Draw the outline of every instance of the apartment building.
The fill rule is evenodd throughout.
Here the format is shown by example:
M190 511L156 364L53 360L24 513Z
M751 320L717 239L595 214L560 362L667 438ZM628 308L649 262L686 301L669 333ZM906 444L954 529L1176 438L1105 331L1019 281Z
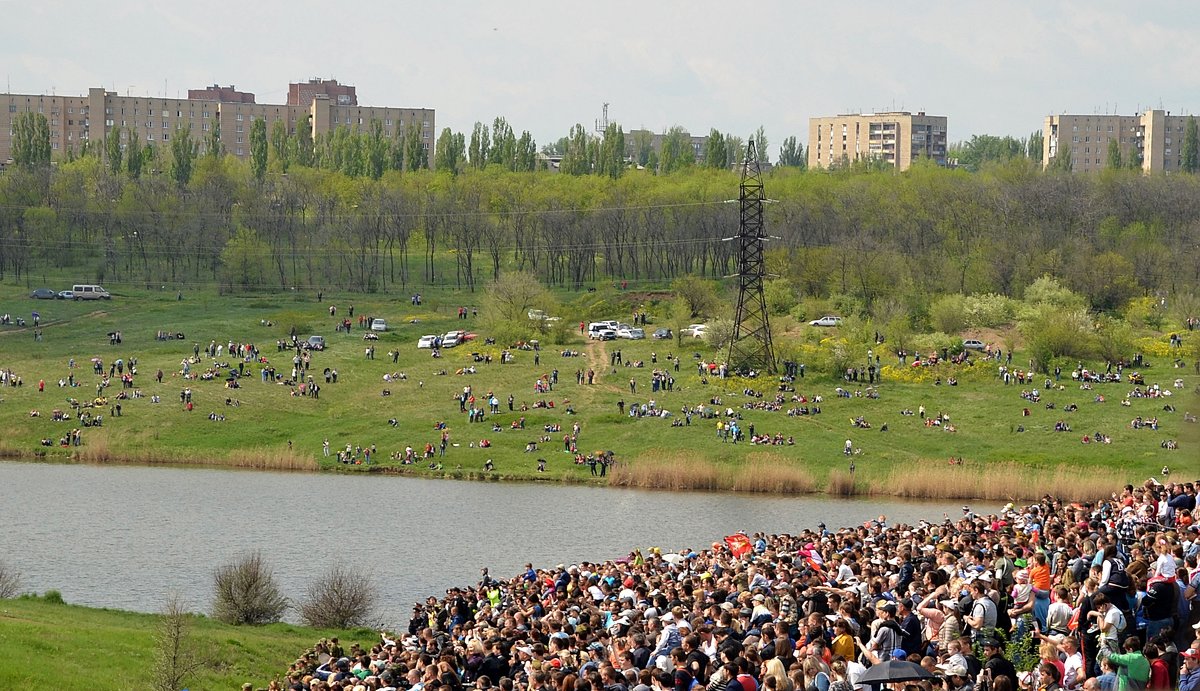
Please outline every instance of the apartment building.
M863 160L880 160L901 171L908 169L913 162L921 158L931 159L939 165L946 165L947 117L900 111L865 114L846 114L830 117L811 118L808 146L808 164L810 168L823 168Z
M325 87L310 83L292 85L299 95L301 85L311 89L311 100L296 105L255 103L253 94L237 91L232 87L213 86L202 90L189 90L189 99L178 99L126 96L100 88L91 88L85 96L71 96L23 94L0 94L0 166L12 159L12 124L17 115L26 112L42 113L49 123L52 158L61 158L71 149L78 150L86 140L100 146L114 127L119 128L121 140L125 143L130 133L140 141L155 145L169 145L172 136L185 127L191 127L191 136L203 148L210 133L219 123L222 145L227 153L244 160L250 156L249 133L254 119L265 119L269 133L276 122L282 122L293 135L307 117L314 138L340 126L365 129L375 119L382 123L384 136L393 137L415 124L420 130L424 148L431 154L435 137L435 113L433 109L359 106L352 86L325 83Z
M1176 172L1182 169L1182 151L1187 116L1174 115L1162 110L1148 110L1140 114L1130 115L1052 115L1044 119L1042 164L1045 168L1063 151L1068 151L1072 162L1071 170L1078 172L1092 172L1101 170L1108 166L1108 150L1111 141L1116 141L1120 149L1122 164L1131 168L1131 161L1146 172Z

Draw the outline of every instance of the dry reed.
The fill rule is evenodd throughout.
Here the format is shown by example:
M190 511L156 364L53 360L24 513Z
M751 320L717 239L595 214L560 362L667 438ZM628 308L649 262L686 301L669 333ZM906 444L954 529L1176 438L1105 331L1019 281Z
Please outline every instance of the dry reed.
M784 494L803 494L813 492L817 484L815 479L805 468L796 466L792 460L771 452L755 452L748 455L744 464L734 470L730 488L735 491Z
M1037 499L1046 494L1077 500L1094 499L1107 496L1126 481L1119 473L1092 468L1062 467L1052 470L1025 466L1011 461L972 467L968 466L942 467L932 473L910 468L895 468L886 481L871 486L871 494L924 499L974 499L1015 501Z
M195 455L183 458L170 453L149 449L112 451L107 434L97 434L89 437L86 445L76 450L72 456L73 460L89 464L211 466L268 470L286 470L315 471L319 469L319 464L315 459L296 453L289 449L272 449L264 448L235 450L223 455Z
M828 476L827 491L830 495L841 497L851 497L864 493L865 487L857 481L853 474L840 470L832 470Z
M723 474L716 464L696 456L675 451L652 450L634 459L618 463L609 471L609 483L616 486L677 490L714 490L728 488L722 484Z

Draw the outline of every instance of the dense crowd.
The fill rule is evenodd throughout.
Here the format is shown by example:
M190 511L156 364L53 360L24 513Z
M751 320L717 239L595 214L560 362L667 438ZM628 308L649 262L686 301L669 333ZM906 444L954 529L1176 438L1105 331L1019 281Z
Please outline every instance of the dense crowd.
M842 691L868 687L859 681L869 668L905 659L925 678L893 684L895 688L1003 691L1011 689L1200 689L1200 575L1195 483L1151 481L1127 487L1100 502L1065 503L1048 495L1036 504L983 514L964 506L961 517L894 526L883 516L862 525L829 531L823 523L795 534L732 535L704 549L636 550L623 559L534 569L497 581L483 568L480 581L415 606L408 629L347 650L336 640L321 640L270 687L307 691L464 691L468 688L528 691Z

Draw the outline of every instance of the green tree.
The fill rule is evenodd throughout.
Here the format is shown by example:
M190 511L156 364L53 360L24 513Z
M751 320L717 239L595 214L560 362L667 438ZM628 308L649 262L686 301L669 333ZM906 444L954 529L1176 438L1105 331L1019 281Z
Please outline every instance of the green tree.
M791 136L784 139L783 143L780 149L778 163L779 166L795 167L803 169L807 167L807 161L804 152L804 148L803 144L799 142L795 136Z
M192 140L190 124L176 131L171 141L172 163L172 176L179 187L185 187L191 179L198 150L198 144Z
M1060 141L1055 155L1050 161L1046 169L1064 172L1071 172L1073 165L1071 158L1071 149L1070 144L1064 141Z
M490 137L488 129L483 123L477 121L474 125L471 136L468 151L468 162L472 168L480 169L486 166L488 161L490 146Z
M572 128L567 138L567 148L560 165L560 173L577 176L590 174L594 168L594 163L592 155L597 150L589 145L590 136L583 125L577 123Z
M118 174L122 171L123 151L120 139L121 130L114 126L107 135L105 142L105 148L109 170L114 175Z
M692 145L690 134L680 126L672 126L663 137L659 168L661 172L667 174L690 167L695 163L695 150Z
M215 118L208 135L205 139L205 152L207 156L214 158L220 158L224 153L221 132L220 118Z
M308 167L314 165L315 161L315 148L312 133L311 115L305 115L304 119L297 125L296 132L296 161L299 165Z
M250 138L251 167L254 177L260 184L264 181L267 169L268 155L268 141L266 123L264 118L259 117L254 119L251 125Z
M454 133L448 128L444 128L437 140L435 145L434 166L436 170L449 172L453 175L457 175L465 163L465 136L461 133Z
M514 162L514 170L528 172L536 169L537 161L537 151L536 144L529 131L525 130L517 141Z
M276 120L272 125L270 136L270 151L274 160L278 162L281 172L286 173L290 165L292 153L290 145L290 138L285 123L281 120Z
M1109 139L1107 150L1107 167L1111 169L1119 169L1123 167L1121 151L1118 140L1115 136Z
M765 129L761 124L754 132L753 137L760 162L765 163L769 163L769 153L768 151L769 141L765 133Z
M51 156L50 134L48 122L43 114L26 112L18 114L12 121L12 155L14 163L20 167L31 168L49 165Z
M404 135L404 165L406 170L415 171L429 167L428 155L423 140L423 131L420 125L414 121L409 124Z
M1044 133L1040 130L1036 130L1030 134L1027 140L1026 153L1027 158L1036 161L1041 161L1043 157Z
M383 133L383 123L377 119L371 119L365 141L365 172L373 180L378 180L382 177L387 165L390 143Z
M726 163L726 167L744 163L746 148L745 140L730 133L725 135Z
M234 235L226 243L221 253L221 260L223 283L230 288L250 289L260 287L266 284L269 273L268 259L270 255L270 248L253 230L246 228L239 228Z
M510 171L515 168L516 138L511 127L505 118L498 116L493 120L491 139L492 144L487 156L488 162L499 165Z
M725 144L725 136L713 127L705 141L705 147L704 166L709 168L718 169L722 169L726 166L728 155Z
M1200 141L1198 141L1197 123L1194 115L1189 115L1185 125L1185 133L1182 154L1183 159L1182 166L1183 171L1190 173L1195 173L1200 171Z
M632 133L633 138L632 142L633 158L636 164L645 168L649 168L650 157L653 152L653 138L651 134L648 130L637 130Z
M141 144L133 130L129 129L127 134L126 169L131 179L136 179L140 177L144 164L147 159L147 151Z
M625 168L625 136L622 128L615 123L610 123L606 128L600 144L596 173L614 179L623 175Z
M675 279L671 284L671 289L676 295L687 303L690 318L706 316L718 305L719 301L715 285L712 281L692 275L688 275Z

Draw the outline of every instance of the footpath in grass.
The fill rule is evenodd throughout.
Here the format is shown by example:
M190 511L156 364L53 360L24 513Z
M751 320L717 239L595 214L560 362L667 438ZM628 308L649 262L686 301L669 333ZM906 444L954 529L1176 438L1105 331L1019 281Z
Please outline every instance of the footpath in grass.
M812 369L782 390L777 378L727 379L700 375L699 364L721 358L698 339L591 342L576 332L566 345L543 344L539 352L490 343L478 317L457 318L466 297L446 294L419 306L378 296L256 296L131 294L100 302L32 301L24 290L0 288L4 312L40 311L40 341L32 328L0 327L0 367L23 385L0 387L4 455L93 462L214 463L277 468L389 471L445 476L781 491L819 490L852 477L855 491L910 492L897 490L897 478L957 473L960 493L997 475L1047 476L1061 470L1080 478L1095 475L1105 482L1139 479L1195 457L1197 427L1182 420L1198 410L1195 393L1200 377L1162 355L1141 371L1147 383L1172 396L1136 397L1129 381L1083 387L1066 373L1047 388L1045 374L1005 386L993 360L915 370L881 354L882 382L847 382ZM278 347L295 330L297 337L324 336L328 349L311 352L307 372L291 380L296 352ZM462 328L477 338L435 357L416 346L419 337ZM597 479L585 458L609 450L618 462L612 473ZM746 440L736 445L718 434L717 424L735 419ZM456 397L467 390L484 414L471 423ZM361 316L384 317L390 330L375 334L359 326ZM257 346L258 359L229 355L229 344ZM102 426L81 426L79 414L103 417ZM320 389L316 397L299 392L309 377ZM128 386L120 380L134 362L137 372ZM776 444L749 444L750 437L764 435ZM352 322L349 332L334 329L345 318ZM692 479L671 486L663 477ZM244 374L230 386L230 371ZM648 414L631 418L634 405ZM349 448L349 464L336 459ZM1111 443L1094 443L1097 431ZM856 453L843 454L848 439Z

